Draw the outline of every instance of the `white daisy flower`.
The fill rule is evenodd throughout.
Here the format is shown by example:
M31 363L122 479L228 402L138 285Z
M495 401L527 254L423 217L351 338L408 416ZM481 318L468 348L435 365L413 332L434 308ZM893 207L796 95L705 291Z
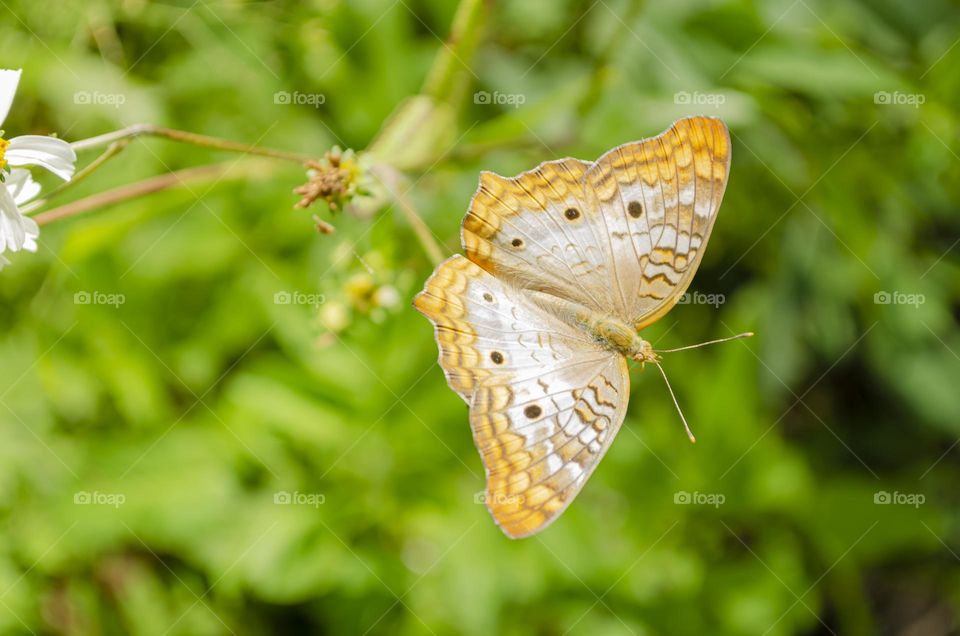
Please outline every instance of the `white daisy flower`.
M48 170L62 179L69 180L74 173L76 156L69 144L59 138L37 135L27 135L6 139L0 129L0 179L3 183L0 187L0 269L10 263L3 255L4 251L16 252L22 250L35 251L39 229L35 221L20 212L19 206L34 198L40 191L39 185L32 180L30 172L22 167L29 166L38 166ZM0 70L0 128L6 118L15 95L22 70Z

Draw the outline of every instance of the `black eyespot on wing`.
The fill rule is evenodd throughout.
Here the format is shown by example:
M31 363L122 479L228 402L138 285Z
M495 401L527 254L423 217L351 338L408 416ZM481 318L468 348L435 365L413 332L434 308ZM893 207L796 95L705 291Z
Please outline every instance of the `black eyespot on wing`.
M574 220L580 217L580 211L575 208L567 208L564 213L565 217L569 220Z
M490 293L484 293L482 297L487 302L493 302L494 298Z
M536 405L528 405L524 410L524 415L530 419L534 419L538 417L542 414L542 410L540 406Z
M643 213L643 208L642 204L638 201L634 200L629 202L628 207L628 212L630 216L636 219L641 217Z
M514 247L520 247L524 244L523 243L522 239L516 238L511 241L511 245Z
M497 351L493 351L490 355L491 360L496 364L502 364L504 360L503 354Z

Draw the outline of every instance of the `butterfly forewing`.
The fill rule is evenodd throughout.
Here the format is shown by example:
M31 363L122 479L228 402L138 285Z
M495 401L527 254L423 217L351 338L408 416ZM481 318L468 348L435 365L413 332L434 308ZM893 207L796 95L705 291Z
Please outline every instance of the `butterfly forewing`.
M655 321L673 306L687 289L698 266L717 215L727 180L731 155L728 131L720 119L694 117L680 120L658 137L623 145L606 153L585 176L587 192L602 211L601 218L612 241L613 269L616 273L616 289L625 295L626 311L618 317L640 329Z
M480 184L462 226L462 243L468 258L499 278L517 286L546 292L598 311L608 309L614 300L611 290L610 253L603 235L597 232L595 221L588 218L594 211L587 207L588 197L584 189L584 176L594 164L574 159L564 159L543 163L535 169L512 178L505 178L486 171L481 174Z

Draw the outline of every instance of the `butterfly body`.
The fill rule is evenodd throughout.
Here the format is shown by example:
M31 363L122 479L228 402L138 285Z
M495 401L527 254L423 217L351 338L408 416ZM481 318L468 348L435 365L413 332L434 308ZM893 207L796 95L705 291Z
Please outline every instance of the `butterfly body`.
M640 337L633 327L626 324L615 317L591 314L587 316L587 320L584 326L589 334L602 346L632 359L640 361L655 361L656 357L649 342Z
M654 357L649 343L641 338L634 327L609 312L599 312L575 302L544 293L531 291L530 296L537 305L556 316L562 321L581 331L604 349L618 352L631 359L653 361Z
M442 366L450 387L470 406L470 425L487 474L486 504L498 524L509 537L524 537L540 531L559 516L583 486L610 445L626 415L630 391L628 359L654 363L660 358L638 332L664 315L685 292L702 257L726 185L730 159L729 135L723 123L715 118L693 117L680 120L659 136L613 148L594 163L568 158L548 162L510 179L484 171L462 226L461 240L467 256L455 255L439 265L413 304L433 322Z

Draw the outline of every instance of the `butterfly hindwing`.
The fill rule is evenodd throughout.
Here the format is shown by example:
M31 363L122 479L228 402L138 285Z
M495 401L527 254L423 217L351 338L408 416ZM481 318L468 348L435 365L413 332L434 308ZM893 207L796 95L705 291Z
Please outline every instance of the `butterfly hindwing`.
M496 372L508 373L517 378L536 372L546 363L569 360L579 351L606 353L585 334L546 311L534 302L532 293L509 285L462 256L456 255L440 264L414 302L416 308L434 323L437 343L440 351L439 360L451 388L470 404L479 383Z
M475 442L483 458L487 474L486 505L501 529L512 538L528 536L540 531L558 517L577 495L602 458L623 422L629 398L629 377L626 359L618 353L604 352L599 355L582 353L563 363L546 365L536 374L521 379L495 374L481 382L471 405L470 420Z
M512 537L526 536L542 528L560 513L582 487L621 425L629 398L629 380L625 357L602 347L536 302L539 292L519 289L507 284L460 255L442 262L415 301L415 306L434 323L441 363L451 387L470 404L473 435L487 474L487 506L503 530Z

